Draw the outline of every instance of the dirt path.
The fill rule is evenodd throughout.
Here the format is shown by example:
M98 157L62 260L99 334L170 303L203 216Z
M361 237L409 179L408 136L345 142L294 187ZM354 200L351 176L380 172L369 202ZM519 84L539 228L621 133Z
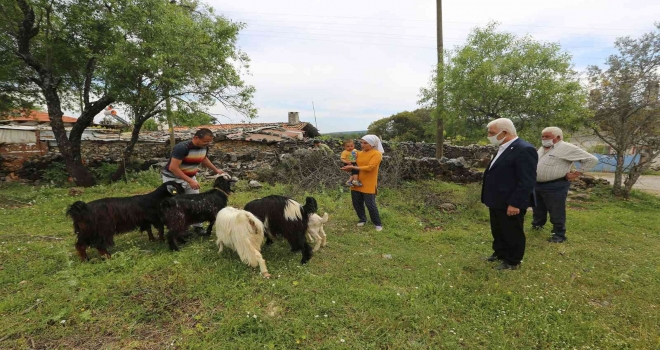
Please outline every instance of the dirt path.
M657 195L660 195L660 176L654 175L642 175L635 184L633 188ZM590 173L588 174L598 178L602 178L607 180L611 183L613 183L614 177L614 173Z

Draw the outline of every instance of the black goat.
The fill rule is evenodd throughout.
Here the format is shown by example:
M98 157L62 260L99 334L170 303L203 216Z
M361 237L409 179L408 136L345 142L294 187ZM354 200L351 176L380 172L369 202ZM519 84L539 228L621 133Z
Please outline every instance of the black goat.
M294 200L287 197L276 195L272 195L249 202L244 209L252 213L263 222L266 229L267 237L266 244L272 244L272 238L275 236L282 236L290 243L292 253L302 249L302 256L301 265L306 263L312 258L312 248L306 241L306 233L308 226L309 216L317 211L317 201L312 197L307 197L305 205L302 206Z
M206 236L210 235L217 215L220 210L227 206L229 194L232 192L231 185L236 181L220 176L214 182L213 189L200 194L189 194L173 197L166 200L161 203L163 219L168 229L167 237L169 246L172 251L179 251L176 241L182 244L186 242L182 235L189 225L208 221L209 225L207 229Z
M96 248L102 256L110 257L107 248L114 245L114 234L129 232L138 228L142 231L147 231L150 240L154 240L150 225L155 226L159 233L159 238L163 238L164 225L160 215L160 205L163 200L172 196L184 193L183 187L178 183L171 181L163 184L151 193L129 197L104 198L87 203L80 201L73 203L65 213L73 220L74 231L77 236L76 249L79 256L83 261L87 260L86 247L91 246Z

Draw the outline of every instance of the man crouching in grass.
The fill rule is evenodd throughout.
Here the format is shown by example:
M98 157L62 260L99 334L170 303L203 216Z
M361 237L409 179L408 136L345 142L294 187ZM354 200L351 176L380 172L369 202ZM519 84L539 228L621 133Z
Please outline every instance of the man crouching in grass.
M216 168L208 158L208 147L213 143L213 135L212 131L206 128L200 128L194 135L192 140L181 142L175 145L170 158L167 164L161 172L163 183L170 181L174 181L182 184L186 194L198 194L200 187L196 177L200 164L207 168L212 170L219 175L229 176L222 170ZM195 234L201 234L205 232L201 224L193 224Z

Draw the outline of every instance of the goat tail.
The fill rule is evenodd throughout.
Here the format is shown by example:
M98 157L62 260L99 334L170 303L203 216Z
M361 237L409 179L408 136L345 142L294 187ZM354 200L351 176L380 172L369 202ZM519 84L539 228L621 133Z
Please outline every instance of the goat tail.
M322 219L321 222L323 223L327 223L327 222L329 218L329 216L327 212L325 212L321 219Z
M88 205L84 202L80 201L76 201L68 208L66 212L66 216L74 220L75 222L86 221L91 217L91 211Z
M237 225L234 227L237 231L233 238L234 238L234 246L238 254L243 262L253 267L259 266L259 262L262 258L260 250L264 240L264 226L262 222L252 214L242 210L237 217Z
M318 210L318 205L316 200L312 197L306 197L306 201L304 207L303 205L303 209L306 214L306 215L310 215L314 213Z

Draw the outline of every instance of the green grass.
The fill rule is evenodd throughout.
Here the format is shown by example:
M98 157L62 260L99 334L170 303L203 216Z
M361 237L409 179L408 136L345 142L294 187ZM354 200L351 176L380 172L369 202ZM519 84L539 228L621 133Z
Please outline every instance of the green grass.
M491 253L487 212L479 202L479 187L430 182L409 185L399 190L382 190L378 198L385 229L378 234L371 225L357 229L348 194L338 189L315 194L322 212L329 211L328 246L317 253L307 265L299 266L300 254L290 253L284 240L262 250L273 279L261 279L257 269L242 264L235 253L227 249L219 255L212 239L195 239L173 254L164 243L153 243L137 232L117 236L112 259L102 260L94 249L87 250L92 260L82 264L75 255L71 222L63 216L67 205L78 199L87 201L106 196L145 193L158 184L158 177L148 173L127 184L120 183L87 189L81 197L69 197L67 189L27 187L16 185L0 187L0 348L123 349L165 348L276 349L316 348L323 349L656 349L660 347L660 232L660 199L635 192L631 201L617 201L595 192L589 202L570 202L568 242L560 245L545 242L550 232L528 232L526 254L521 270L499 272L480 258ZM253 192L241 185L229 204L240 207L250 200L268 194L290 194L285 187L275 186ZM443 201L458 204L456 212L445 213L436 209ZM305 194L295 194L302 201Z

